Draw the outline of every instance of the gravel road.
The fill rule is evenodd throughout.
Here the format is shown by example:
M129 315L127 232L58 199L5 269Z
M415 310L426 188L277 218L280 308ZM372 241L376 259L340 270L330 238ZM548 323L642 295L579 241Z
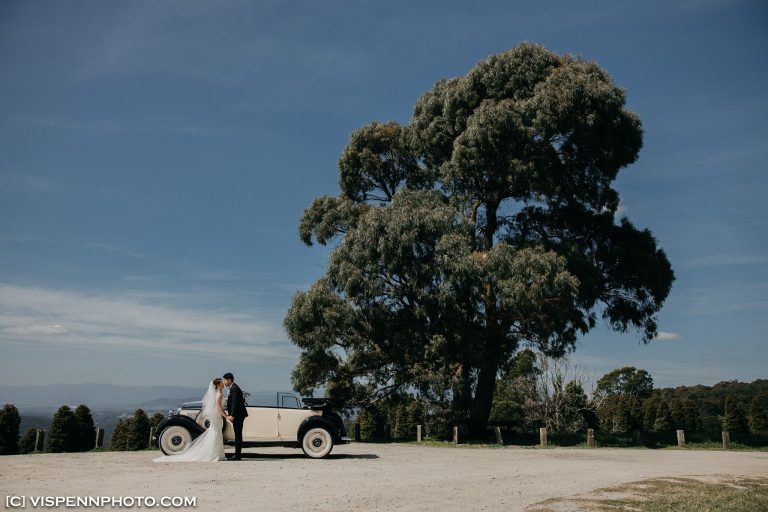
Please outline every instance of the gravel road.
M335 447L331 456L324 460L307 460L300 451L280 448L246 450L244 461L211 463L152 463L157 451L3 456L0 460L0 489L4 496L153 496L195 496L199 511L369 511L522 510L545 499L575 495L597 488L651 477L672 476L768 476L768 452L625 449L567 449L437 447L397 444L357 444Z

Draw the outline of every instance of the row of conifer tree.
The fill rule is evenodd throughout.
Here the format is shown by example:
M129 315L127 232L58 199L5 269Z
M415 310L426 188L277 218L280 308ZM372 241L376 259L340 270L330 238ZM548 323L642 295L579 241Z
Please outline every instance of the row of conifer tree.
M54 453L90 451L96 449L96 432L92 412L86 405L80 404L73 410L67 405L61 406L54 414L46 433L47 437L45 451ZM112 450L140 450L148 448L150 444L150 429L156 427L164 416L160 413L155 413L150 417L140 408L131 416L119 419L113 433L109 447ZM21 416L17 408L11 404L6 404L0 412L0 455L34 453L37 439L37 428L29 428L24 434L20 435Z

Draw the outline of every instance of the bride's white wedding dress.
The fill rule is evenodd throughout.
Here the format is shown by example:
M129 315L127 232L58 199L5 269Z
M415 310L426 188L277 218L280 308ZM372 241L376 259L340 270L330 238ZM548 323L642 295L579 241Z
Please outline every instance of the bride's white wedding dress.
M188 445L186 449L178 454L163 456L153 459L154 462L190 462L197 461L206 462L221 461L225 459L222 429L223 419L218 409L217 404L221 394L211 383L203 399L202 411L203 421L207 419L211 422L208 428Z

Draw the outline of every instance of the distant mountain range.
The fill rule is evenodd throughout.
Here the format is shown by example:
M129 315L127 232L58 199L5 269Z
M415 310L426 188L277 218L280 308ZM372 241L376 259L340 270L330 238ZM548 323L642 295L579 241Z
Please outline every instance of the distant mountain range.
M18 385L0 386L0 405L7 403L14 404L22 414L39 411L46 412L64 405L74 407L83 403L93 410L113 410L130 411L141 408L147 411L159 411L166 412L177 407L183 402L201 400L206 390L202 388L171 386L122 386L99 383L83 383L85 384ZM277 391L269 390L251 392L247 402L251 405L275 405Z
M20 409L28 408L44 409L66 405L75 406L83 403L91 408L112 408L141 407L149 409L165 409L178 406L182 401L199 400L203 395L206 389L175 386L124 386L96 383L84 383L84 384L18 385L0 386L0 404L11 403Z
M151 400L137 404L138 407L147 410L156 410L158 409L163 410L178 407L181 403L186 402L198 401L202 398L199 396L188 396L190 397L175 398L165 397Z

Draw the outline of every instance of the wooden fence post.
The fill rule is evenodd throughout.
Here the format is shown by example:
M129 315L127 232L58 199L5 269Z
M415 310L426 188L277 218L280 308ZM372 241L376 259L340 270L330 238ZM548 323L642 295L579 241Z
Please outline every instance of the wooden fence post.
M96 428L95 431L95 444L94 448L96 449L100 449L103 447L104 435L104 429L102 428Z
M42 452L44 449L45 434L45 430L37 429L36 431L36 435L34 451L37 452Z
M730 449L730 436L728 431L722 431L722 437L723 449Z
M546 427L542 427L541 429L540 427L540 443L541 447L546 447L547 445L547 429Z
M422 425L417 425L417 442L422 442Z
M633 432L633 439L635 444L640 444L642 439L641 438L642 434L641 430L637 429L636 428Z
M685 437L684 430L678 430L676 431L677 435L677 439L678 447L684 448L685 446Z
M355 422L354 427L354 441L356 442L360 442L361 438L360 424Z
M494 429L496 436L497 444L498 444L502 446L504 445L500 427L496 426Z
M151 426L150 425L148 443L148 447L153 447L154 445L153 436L155 431L155 427Z
M454 444L458 444L459 442L459 428L458 426L454 426L453 429L453 440Z
M587 434L587 442L588 446L594 448L595 444L594 429L590 428L589 427Z

